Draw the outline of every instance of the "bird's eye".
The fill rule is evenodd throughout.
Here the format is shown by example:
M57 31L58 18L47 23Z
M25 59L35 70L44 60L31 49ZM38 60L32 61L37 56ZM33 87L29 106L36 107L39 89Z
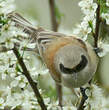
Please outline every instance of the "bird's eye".
M83 55L81 55L81 60L79 64L72 68L63 67L65 66L62 64L60 64L60 69L63 73L67 74L71 74L79 72L85 68L88 62L87 58Z

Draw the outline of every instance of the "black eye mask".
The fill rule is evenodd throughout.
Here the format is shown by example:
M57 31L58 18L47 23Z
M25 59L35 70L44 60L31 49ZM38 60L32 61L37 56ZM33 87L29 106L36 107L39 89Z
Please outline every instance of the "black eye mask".
M67 68L63 66L65 65L61 64L60 65L60 69L63 73L67 74L71 74L79 72L85 68L88 62L87 58L83 55L81 55L81 60L79 64L73 68Z

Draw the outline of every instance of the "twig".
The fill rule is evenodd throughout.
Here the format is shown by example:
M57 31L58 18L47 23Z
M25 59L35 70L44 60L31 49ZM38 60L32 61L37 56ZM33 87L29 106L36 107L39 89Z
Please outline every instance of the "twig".
M49 0L50 11L51 17L52 30L55 32L59 31L58 30L59 23L57 22L55 8L55 0ZM62 89L62 85L56 84L57 91L57 95L59 99L59 105L61 108L62 110L62 95L63 97Z
M101 22L100 17L100 5L98 2L98 6L96 12L96 22L95 33L92 33L94 38L94 47L97 48L98 48L98 42L99 34L100 22ZM85 95L85 90L82 89L84 88L80 88L82 95L83 95L80 103L77 109L78 110L84 110L84 104L88 97Z
M79 110L84 110L84 108L85 98L83 96L82 98L78 108L76 109Z
M1 44L0 45L0 53L4 53L12 50L11 48L7 48L7 47ZM29 51L38 53L38 50L36 48L32 48L22 47L21 50L24 51ZM20 46L18 43L14 43L19 45L16 45L17 48L21 47Z
M7 48L4 46L0 46L0 53L3 52L7 52L13 50L8 48Z
M49 0L50 11L51 17L52 29L53 31L57 32L58 28L58 23L56 19L55 6L55 0Z
M42 110L47 110L47 109L44 103L42 96L41 96L37 87L37 83L33 81L28 70L27 69L25 63L24 65L23 59L20 55L16 47L17 46L14 46L13 51L19 63L19 64L21 67L23 71L23 73L27 79L32 88L34 92L38 102Z
M94 38L94 47L97 48L98 48L98 40L99 36L100 22L101 22L100 17L100 5L98 2L98 6L96 12L96 22L95 33L92 33ZM80 88L82 95L83 95L80 103L77 109L78 110L84 110L84 104L88 97L85 95L85 88L83 91L83 88Z
M85 88L85 89L80 87L80 90L82 94L82 98L80 103L77 109L78 110L84 110L84 106L85 108L84 104L88 97L87 96L85 93L85 92L87 88Z
M94 40L94 47L97 48L98 46L98 40L99 34L100 22L101 22L100 17L100 4L98 2L98 6L96 12L96 22L95 33L93 34Z

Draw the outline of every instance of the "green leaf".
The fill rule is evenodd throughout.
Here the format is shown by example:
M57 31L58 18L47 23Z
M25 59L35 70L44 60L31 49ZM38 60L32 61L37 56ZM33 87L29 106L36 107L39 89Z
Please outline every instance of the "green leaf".
M0 16L0 23L2 26L6 24L8 24L8 20L2 13Z
M50 86L49 85L49 89L45 91L45 95L44 93L45 97L49 97L54 100L56 100L57 99L56 94L56 89L55 89Z
M89 26L92 30L91 32L94 33L93 25L92 21L90 21L88 22Z
M99 33L101 40L108 42L109 42L109 25L107 25L105 20L102 20L101 24L100 25L100 29Z
M92 21L87 22L89 23L89 26L92 30L93 28L93 26Z
M23 52L21 57L23 58L25 51L27 47L26 46L23 48Z
M64 16L64 14L62 14L59 10L59 9L56 5L55 3L55 13L57 21L60 23L61 21L62 16Z
M21 72L22 74L22 72L18 64L17 62L15 70L18 72Z
M106 5L106 0L100 0L100 8L101 6L100 11L101 15L103 13L108 13L109 11L109 7L107 6Z

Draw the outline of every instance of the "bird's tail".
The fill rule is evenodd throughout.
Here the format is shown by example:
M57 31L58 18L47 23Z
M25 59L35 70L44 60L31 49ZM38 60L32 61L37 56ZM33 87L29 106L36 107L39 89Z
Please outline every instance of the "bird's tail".
M27 33L32 39L36 40L37 36L39 32L44 31L44 29L40 28L38 28L34 26L28 21L19 14L15 12L12 12L8 14L7 17L13 22L14 22L16 27L24 29L23 30L23 32Z

